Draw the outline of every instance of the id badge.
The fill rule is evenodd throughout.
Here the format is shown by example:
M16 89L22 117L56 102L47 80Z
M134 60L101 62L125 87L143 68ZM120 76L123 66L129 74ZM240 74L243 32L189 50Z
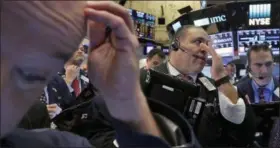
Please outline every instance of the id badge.
M212 91L216 90L216 87L205 77L200 77L199 79L202 83L208 90L208 91Z

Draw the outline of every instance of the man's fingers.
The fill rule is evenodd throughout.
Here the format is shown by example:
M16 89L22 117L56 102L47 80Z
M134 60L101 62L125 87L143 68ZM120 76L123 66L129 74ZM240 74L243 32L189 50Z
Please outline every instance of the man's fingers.
M201 49L207 52L208 53L213 57L217 57L218 56L214 49L211 47L210 47L203 43L200 44Z
M49 113L53 113L57 111L56 110L55 108L47 108L47 109Z
M48 107L46 108L56 108L58 106L55 104L51 104L46 106Z
M86 7L91 8L96 10L100 10L107 11L118 16L122 18L128 27L131 32L133 32L134 28L133 26L133 22L130 15L129 16L128 10L124 7L116 3L109 1L102 1L98 2L90 1L88 2Z
M86 7L85 12L88 17L88 19L92 20L92 21L108 25L112 30L112 32L114 32L117 39L124 40L129 38L132 33L129 29L124 21L121 17L117 16L106 11L99 11L88 8L87 9Z

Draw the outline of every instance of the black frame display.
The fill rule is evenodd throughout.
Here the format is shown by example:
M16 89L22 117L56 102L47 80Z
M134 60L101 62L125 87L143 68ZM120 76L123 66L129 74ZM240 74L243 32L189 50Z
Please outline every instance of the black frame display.
M237 33L237 38L239 53L240 56L246 55L246 53L249 47L256 44L266 43L269 44L275 56L279 54L280 40L280 29L257 29L255 30L238 30Z
M212 46L220 56L225 57L230 57L234 56L234 50L233 33L231 32L223 32L221 33L213 34L209 35L211 39L212 42ZM208 57L209 58L211 58L210 54Z
M155 23L156 17L153 15L140 11L132 9L129 9L128 11L132 18L134 23L134 27L137 37L142 38L155 39Z

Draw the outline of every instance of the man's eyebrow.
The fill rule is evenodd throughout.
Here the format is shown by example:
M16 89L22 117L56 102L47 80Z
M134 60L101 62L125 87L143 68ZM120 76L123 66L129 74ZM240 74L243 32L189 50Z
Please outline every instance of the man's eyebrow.
M209 38L201 37L197 37L193 40L199 40L210 41L210 39Z
M65 62L69 60L72 56L74 52L66 52L56 51L53 55L53 57L58 58L56 59L63 60Z

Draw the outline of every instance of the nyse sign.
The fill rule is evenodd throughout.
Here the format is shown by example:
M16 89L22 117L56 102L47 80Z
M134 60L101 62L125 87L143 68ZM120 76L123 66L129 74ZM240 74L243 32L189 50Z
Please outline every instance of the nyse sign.
M270 18L260 18L258 19L249 19L249 25L251 26L266 25L270 25Z
M253 26L266 25L270 25L271 17L271 4L253 4L249 6L249 26Z

